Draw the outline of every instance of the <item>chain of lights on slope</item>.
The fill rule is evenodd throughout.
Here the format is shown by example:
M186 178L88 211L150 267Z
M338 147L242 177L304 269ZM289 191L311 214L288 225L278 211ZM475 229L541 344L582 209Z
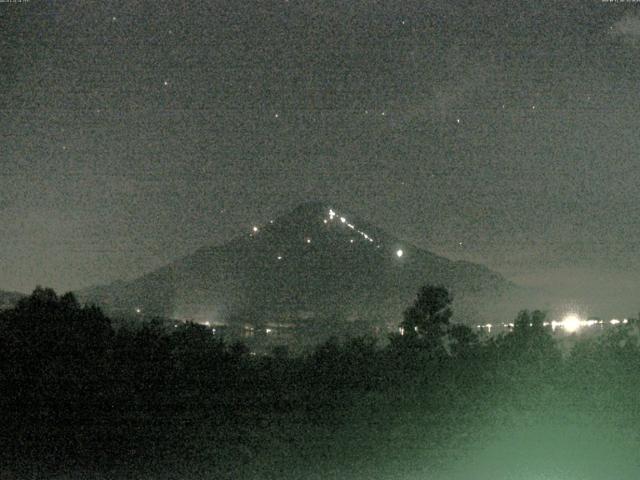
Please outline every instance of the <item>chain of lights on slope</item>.
M377 245L376 248L380 248L381 244L377 242L369 235L365 232L358 229L353 224L349 223L344 216L338 216L334 210L330 208L328 212L329 217L323 219L323 223L326 225L332 222L337 218L339 218L339 222L361 236L364 240ZM254 236L258 234L259 230L259 227L254 225L252 228L252 232L249 236ZM397 249L395 255L399 258L403 257L404 253L403 249ZM307 244L311 244L312 239L309 237L305 237L303 241ZM276 260L282 260L284 256L278 255ZM270 220L270 224L274 224L274 220ZM354 239L350 239L350 243L354 243Z

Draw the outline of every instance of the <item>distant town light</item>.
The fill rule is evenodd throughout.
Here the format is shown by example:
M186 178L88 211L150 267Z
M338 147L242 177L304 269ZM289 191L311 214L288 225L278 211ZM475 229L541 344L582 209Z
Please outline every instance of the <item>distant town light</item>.
M140 314L142 310L139 308L135 308L135 312L138 314Z
M327 218L326 220L325 218L323 221L324 224L327 224L328 222Z
M579 317L575 314L570 314L565 316L562 321L562 325L563 329L567 332L572 333L576 331L580 328L582 323Z
M270 328L266 328L265 330L266 334L270 334L274 331Z
M283 257L280 255L278 256L277 257L278 260L282 260Z
M257 233L259 230L257 226L253 226L252 229L254 233Z
M344 217L340 217L340 221L343 223L346 223L346 218Z
M398 249L396 252L396 256L399 258L401 258L404 254L403 250L402 249Z
M305 240L306 243L309 244L311 243L311 238L308 238L308 236Z
M620 323L620 320L616 319L611 319L610 322L611 325L616 325Z

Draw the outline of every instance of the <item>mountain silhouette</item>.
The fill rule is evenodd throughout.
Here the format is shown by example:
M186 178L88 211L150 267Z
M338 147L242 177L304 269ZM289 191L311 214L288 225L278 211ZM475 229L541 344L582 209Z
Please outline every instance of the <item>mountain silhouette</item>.
M119 281L108 285L89 288L78 293L82 301L99 304L107 313L125 315L152 315L220 324L239 322L262 323L330 318L342 321L363 320L378 324L397 324L405 308L412 302L419 287L428 283L445 285L453 292L455 319L469 323L487 318L488 312L518 289L514 284L482 265L463 261L452 261L412 245L353 215L321 202L308 202L264 224L253 226L245 233L222 245L201 248L192 254L131 281Z

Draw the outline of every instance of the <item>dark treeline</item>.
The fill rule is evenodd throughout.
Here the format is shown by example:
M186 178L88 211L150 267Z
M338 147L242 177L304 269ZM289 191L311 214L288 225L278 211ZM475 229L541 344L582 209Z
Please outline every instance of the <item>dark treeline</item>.
M79 305L72 294L57 296L52 290L38 288L14 308L0 313L0 420L2 424L0 458L4 477L36 478L62 472L100 472L106 478L174 477L187 478L384 478L443 466L465 456L473 445L489 442L496 433L517 424L524 416L556 415L560 412L581 412L592 420L603 406L616 408L611 420L633 426L640 416L640 349L635 325L626 325L599 336L580 341L564 356L543 322L543 312L521 312L510 334L482 339L466 326L450 324L452 298L444 288L428 286L421 289L415 303L407 309L400 333L383 344L369 337L327 341L308 354L291 356L285 348L275 348L271 355L253 356L242 343L226 343L212 335L210 329L192 323L166 330L160 322L148 322L136 328L113 328L110 320L98 308Z

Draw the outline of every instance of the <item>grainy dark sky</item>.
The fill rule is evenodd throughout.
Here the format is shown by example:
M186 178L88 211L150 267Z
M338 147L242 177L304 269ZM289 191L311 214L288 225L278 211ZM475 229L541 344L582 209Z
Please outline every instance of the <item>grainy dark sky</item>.
M638 200L640 173L640 4L629 2L574 1L558 2L299 0L263 1L32 1L0 4L0 241L0 289L30 291L37 283L64 290L136 276L206 244L220 243L306 199L325 199L344 211L356 213L407 240L448 257L481 262L522 284L543 286L587 304L593 313L633 313L639 308L640 224Z

